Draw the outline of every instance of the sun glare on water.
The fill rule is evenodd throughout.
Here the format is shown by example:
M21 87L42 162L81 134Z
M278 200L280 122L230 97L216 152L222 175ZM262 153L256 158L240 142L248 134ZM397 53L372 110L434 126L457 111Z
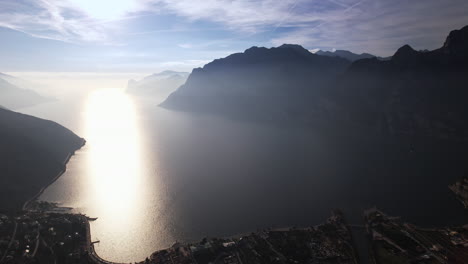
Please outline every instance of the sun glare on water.
M105 89L92 92L89 96L87 103L86 118L86 136L89 146L89 167L92 187L95 200L94 203L107 213L118 214L123 211L127 212L135 207L141 172L139 142L139 135L137 129L135 107L130 99L122 91L115 89ZM123 219L120 215L117 219Z
M132 243L136 233L145 231L139 217L144 211L142 197L142 191L145 185L140 137L136 108L132 99L119 89L102 89L90 93L86 101L85 124L85 137L87 141L88 155L87 165L88 171L88 202L92 207L91 213L95 213L95 216L99 216L99 220L92 224L92 228L94 239L102 240L101 244L106 243L105 249L110 252L101 252L98 245L97 252L108 258L113 249L119 248L119 243ZM121 255L130 256L132 252L122 252Z

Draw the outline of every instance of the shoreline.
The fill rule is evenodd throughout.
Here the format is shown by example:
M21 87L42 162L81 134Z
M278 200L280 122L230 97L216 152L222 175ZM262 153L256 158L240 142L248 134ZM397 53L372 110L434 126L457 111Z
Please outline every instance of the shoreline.
M81 145L76 149L72 152L68 153L67 157L66 158L62 164L63 168L49 183L44 186L31 198L24 203L21 209L23 211L27 210L28 207L30 203L36 200L42 195L46 188L47 188L57 181L67 170L67 165L71 158L72 157L74 156L76 151L81 149L82 148L86 145L86 140L82 139Z
M81 214L73 213L73 215L79 216L86 227L86 241L87 245L86 246L88 254L87 255L90 262L101 264L126 264L124 263L120 263L108 261L100 257L95 250L94 245L92 241L91 234L91 227L89 219L85 215ZM86 145L86 140L82 139L80 146L72 152L68 153L65 159L62 163L63 168L49 183L45 185L32 197L24 203L21 209L23 211L28 211L28 206L39 198L47 188L57 181L67 170L67 165L70 160L75 154L75 153Z
M78 217L86 228L86 257L90 263L109 264L123 264L123 263L108 261L99 256L96 251L91 235L91 224L89 219L84 215L80 213L71 213ZM61 177L67 170L67 165L71 158L75 155L76 151L85 146L86 140L82 139L81 146L72 152L68 153L62 164L63 166L62 170L46 185L42 187L38 193L37 193L30 199L25 202L22 207L22 211L29 211L30 205L40 197L46 189ZM266 230L273 231L280 231L303 230L313 229L323 225L323 223L307 227L298 227L294 226L284 227L275 227L265 228L252 232L243 232L238 234L218 237L222 239L234 239L249 235L249 233L253 233L262 232ZM171 247L164 249L156 250L147 257L149 258L159 252L170 249L179 245L187 246L191 244L197 244L197 241L187 241L181 242L175 241ZM353 240L353 236L351 229L356 226L345 221L345 226ZM356 258L359 255L355 240L351 245ZM134 263L143 263L143 261L139 262L138 261Z
M87 245L86 245L88 253L87 256L88 257L90 262L92 262L102 264L125 264L123 263L113 262L105 260L99 256L95 250L94 245L94 243L92 243L91 236L91 229L90 222L86 216L79 213L79 217L81 217L84 224L85 224L86 228L86 241Z

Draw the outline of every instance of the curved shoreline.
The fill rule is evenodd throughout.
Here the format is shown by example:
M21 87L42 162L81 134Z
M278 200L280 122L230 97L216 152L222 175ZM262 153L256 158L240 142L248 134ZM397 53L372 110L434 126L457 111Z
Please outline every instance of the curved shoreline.
M124 264L122 263L118 263L105 260L98 255L95 250L94 245L91 240L91 230L90 223L88 219L85 215L79 215L82 219L83 223L85 223L86 227L86 241L87 245L86 245L88 252L88 257L90 262L102 264Z
M91 235L91 224L88 217L86 215L79 213L71 213L78 218L84 227L86 231L85 246L84 244L82 248L84 255L81 255L86 258L89 263L98 264L126 264L122 262L114 262L106 260L99 256L96 251ZM62 164L63 168L48 184L44 186L30 199L25 202L22 207L22 211L28 211L30 204L38 199L42 195L46 188L50 186L62 176L67 170L67 165L70 160L75 154L75 152L83 147L87 142L82 138L82 143L77 149L72 152L68 153L65 159ZM247 231L246 233L242 233L232 236L227 236L223 238L228 239L238 238L250 235ZM286 228L273 228L270 230L287 230L292 228L288 227ZM150 255L147 259L152 257L156 253L161 250L157 250ZM171 248L179 244L176 242ZM136 263L144 263L142 262L133 262ZM306 230L311 227L303 229ZM321 226L319 225L313 227ZM355 250L353 247L353 251Z
M79 216L86 227L86 241L87 245L86 246L88 253L88 257L90 262L100 264L125 264L123 263L118 263L105 260L98 255L95 250L94 245L91 238L91 228L90 223L88 219L85 215L79 214L75 215ZM47 188L57 181L67 170L67 165L70 160L75 154L75 152L79 150L86 145L86 140L82 138L82 141L80 145L77 149L72 152L68 153L65 159L62 164L63 168L48 184L44 186L32 197L24 203L21 209L23 211L27 211L30 204L31 203L39 198Z
M21 209L23 211L27 210L28 205L32 202L36 200L42 195L46 188L50 186L56 181L66 172L67 168L66 166L70 159L74 156L76 151L82 148L86 144L86 140L82 138L82 142L81 144L77 149L72 152L68 153L66 158L62 164L61 164L63 167L61 171L46 185L41 188L38 193L37 193L31 198L24 203Z

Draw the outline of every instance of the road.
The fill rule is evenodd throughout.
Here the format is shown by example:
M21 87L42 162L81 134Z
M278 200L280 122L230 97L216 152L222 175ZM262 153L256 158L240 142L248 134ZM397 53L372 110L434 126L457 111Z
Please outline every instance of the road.
M4 259L8 253L10 248L13 243L14 239L15 239L18 225L16 221L14 221L14 229L12 235L12 237L6 250L4 254L0 260L0 263L3 263Z

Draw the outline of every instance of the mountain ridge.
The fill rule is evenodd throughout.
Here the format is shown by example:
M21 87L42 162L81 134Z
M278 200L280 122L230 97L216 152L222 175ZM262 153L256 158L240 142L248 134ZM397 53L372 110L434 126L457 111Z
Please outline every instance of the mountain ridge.
M24 203L39 192L44 186L51 183L55 177L64 171L67 158L84 145L84 140L76 135L71 131L54 122L30 116L4 109L0 109L0 153L0 169L2 172L2 177L0 177L0 210L19 210Z
M0 104L7 108L12 109L18 109L18 108L30 106L46 102L52 100L52 99L44 97L40 95L36 92L28 89L25 89L14 84L9 81L10 79L14 79L15 77L6 74L0 73Z
M464 117L468 114L464 109L464 101L468 100L468 91L464 88L468 83L467 37L468 27L450 32L441 48L431 51L417 51L407 44L399 48L390 60L381 60L375 57L357 60L352 63L344 58L315 55L298 45L286 44L276 48L251 47L244 52L232 54L224 58L215 60L200 68L194 69L187 82L168 97L160 106L171 109L185 111L208 112L241 118L251 118L281 122L315 123L319 120L336 123L349 122L391 133L414 134L468 140L468 125Z
M181 72L166 70L164 71L147 76L142 79L138 81L132 79L128 81L126 92L134 95L150 97L162 100L166 99L169 95L185 82L189 75L189 72Z
M312 53L298 45L286 45L275 48L251 47L243 52L232 54L222 59L214 60L203 67L194 69L188 78L185 84L181 86L166 99L160 106L171 109L186 111L211 112L223 113L232 117L239 117L248 116L252 119L259 120L282 118L286 117L290 112L300 113L305 106L311 104L311 99L318 97L324 84L343 72L351 64L348 60L340 58L321 56Z
M463 104L468 98L466 87L468 83L468 58L466 54L468 48L465 37L468 33L468 26L458 30L452 31L441 48L430 51L416 51L410 45L405 45L397 50L390 61L381 61L374 59L365 59L354 62L348 70L329 92L329 98L333 98L351 116L364 118L366 123L395 133L425 135L464 140L468 140L468 124L465 118L468 114Z
M335 57L339 57L347 59L352 62L362 59L366 59L375 57L380 59L384 59L386 58L381 58L371 54L367 53L365 53L357 54L347 50L336 50L332 52L333 51L324 51L320 50L315 53L315 54L323 56Z

